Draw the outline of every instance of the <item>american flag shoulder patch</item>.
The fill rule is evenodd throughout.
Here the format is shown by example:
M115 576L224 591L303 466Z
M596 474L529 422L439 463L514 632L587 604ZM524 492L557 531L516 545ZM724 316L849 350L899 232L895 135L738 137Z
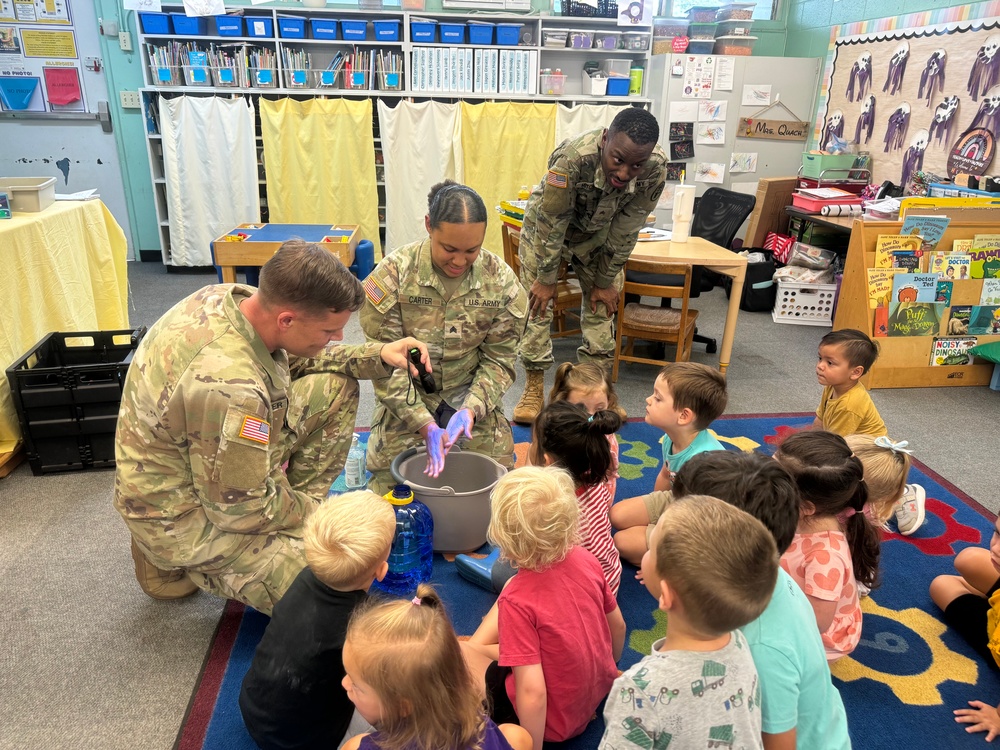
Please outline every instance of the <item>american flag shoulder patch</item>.
M560 173L549 169L546 176L546 184L550 185L557 188L566 188L568 184L568 178L566 174Z
M239 437L247 439L267 445L269 441L269 424L260 419L248 415L244 417L241 428L239 432Z
M372 275L369 275L362 284L367 296L372 303L377 305L385 298L386 294L385 290L381 287Z

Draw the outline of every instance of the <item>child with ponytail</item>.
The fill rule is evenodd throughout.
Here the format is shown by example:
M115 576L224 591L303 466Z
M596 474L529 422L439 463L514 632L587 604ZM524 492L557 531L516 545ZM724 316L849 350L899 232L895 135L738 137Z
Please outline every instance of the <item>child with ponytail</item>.
M862 620L858 584L871 588L876 584L879 558L879 533L863 511L869 496L863 479L864 466L841 436L825 431L809 431L791 435L778 448L775 457L794 479L800 494L800 518L792 544L781 558L781 565L803 590L813 608L829 662L852 652L860 639Z
M373 733L355 736L344 745L344 750L530 750L531 738L527 731L514 724L496 725L486 714L472 676L466 666L459 643L439 597L430 585L420 585L415 599L389 601L356 610L348 628L343 654L346 673L342 684L358 712L377 730Z
M622 420L618 413L607 409L590 414L584 406L566 401L555 401L544 407L535 419L529 457L531 464L540 466L554 465L566 470L573 480L580 509L582 546L593 554L598 560L613 594L617 597L622 569L620 555L613 542L609 512L613 500L605 479L614 462L608 438L620 428Z
M587 362L576 364L565 362L558 367L555 373L554 384L549 394L549 402L566 401L583 406L591 416L600 411L609 410L615 412L624 420L626 416L625 411L620 405L612 383L609 371L597 363ZM616 495L619 459L619 447L615 434L608 434L607 439L611 448L612 462L606 481L612 503Z

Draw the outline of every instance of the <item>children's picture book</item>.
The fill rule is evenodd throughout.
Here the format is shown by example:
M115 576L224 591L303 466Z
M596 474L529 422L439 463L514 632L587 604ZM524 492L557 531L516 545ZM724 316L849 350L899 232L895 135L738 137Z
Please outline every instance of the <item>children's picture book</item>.
M984 278L1000 278L1000 248L987 248L983 249L974 247L969 253L970 262L969 269L969 278L979 279Z
M896 251L908 251L912 253L922 252L922 242L920 238L901 235L877 235L875 251L875 268L888 268L893 267L892 260L892 253Z
M947 256L947 266L945 270L945 278L950 279L964 280L970 277L970 272L971 256L966 253L952 253Z
M935 337L933 341L930 358L930 366L955 366L972 364L973 357L969 352L977 343L977 339L973 337Z
M949 280L944 280L938 279L936 287L936 291L935 302L942 303L950 306L953 287L953 282Z
M12 218L12 212L10 206L8 194L5 192L0 192L0 219L8 219Z
M973 239L957 239L953 241L952 248L952 252L959 253L968 253L972 248Z
M979 302L980 306L1000 306L1000 278L989 278L984 280Z
M972 310L972 306L963 305L961 306L952 306L950 310L948 322L944 332L949 336L964 335L969 333L969 324Z
M972 249L995 249L1000 248L1000 234L976 234L972 240Z
M890 268L885 269L879 268L867 268L869 299L869 308L874 309L888 306L893 287L893 277L899 273L900 269Z
M924 253L929 252L936 248L950 222L950 217L934 215L921 216L917 215L907 215L904 219L900 234L909 236L916 235L922 238Z
M908 273L898 273L893 277L892 288L892 302L898 303L907 302L936 302L938 278L932 274Z
M1000 306L972 306L971 311L967 334L1000 335Z
M947 309L944 304L905 301L901 302L894 301L890 304L887 329L887 335L891 337L900 336L929 336L936 335L939 330L941 314Z
M910 250L894 250L890 252L891 260L891 266L909 273L918 273L921 271L922 251L918 250L914 251Z

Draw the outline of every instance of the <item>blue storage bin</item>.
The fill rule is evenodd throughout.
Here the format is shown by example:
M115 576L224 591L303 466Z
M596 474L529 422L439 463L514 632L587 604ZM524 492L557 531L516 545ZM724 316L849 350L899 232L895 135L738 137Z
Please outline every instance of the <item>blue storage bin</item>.
M314 39L333 40L337 39L337 21L324 19L311 19L312 35Z
M217 35L222 36L239 37L243 35L243 20L242 16L223 15L219 16L215 16Z
M503 46L516 46L519 40L520 30L523 24L507 23L496 23L496 44Z
M373 22L375 34L375 39L379 41L399 41L400 37L400 21L396 20L377 20Z
M341 20L340 23L343 40L365 40L367 37L367 21L351 20Z
M283 38L288 38L301 39L305 38L305 18L279 17L278 22L279 36Z
M607 85L607 96L626 96L629 94L630 80L629 78L617 77L609 77Z
M269 17L259 16L249 16L245 18L247 36L255 38L274 38L273 19Z
M494 24L483 22L471 22L468 24L469 38L470 43L474 45L489 45L493 44L493 38Z
M450 23L442 22L439 24L440 32L440 39L442 44L465 44L465 23Z
M165 13L149 12L141 12L138 14L143 34L170 34L169 16Z
M180 35L205 35L207 32L207 18L203 17L189 17L183 13L170 13L171 23L175 34Z
M437 21L411 21L411 25L410 34L412 42L425 43L433 43L435 40L435 34L437 25Z

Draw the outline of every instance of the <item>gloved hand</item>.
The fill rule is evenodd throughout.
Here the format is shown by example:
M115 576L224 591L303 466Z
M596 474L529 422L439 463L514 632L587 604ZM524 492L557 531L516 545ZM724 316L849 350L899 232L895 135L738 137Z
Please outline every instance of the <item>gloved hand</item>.
M443 471L445 456L450 446L447 442L448 438L448 431L431 422L423 429L428 458L424 473L431 477L437 477Z
M472 427L474 423L474 415L472 411L466 407L457 411L449 420L446 429L447 433L446 450L451 448L463 434L470 439L472 438Z

